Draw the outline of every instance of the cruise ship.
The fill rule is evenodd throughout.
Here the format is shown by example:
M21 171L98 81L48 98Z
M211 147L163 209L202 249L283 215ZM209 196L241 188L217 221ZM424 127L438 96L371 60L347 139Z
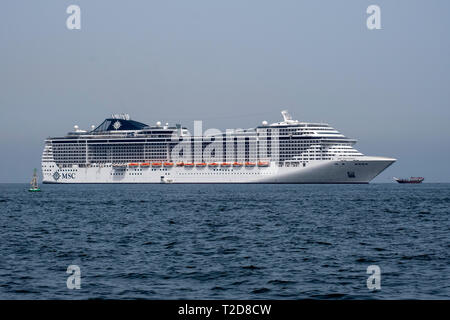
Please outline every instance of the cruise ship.
M179 124L170 127L167 122L164 126L159 121L154 125L149 125L133 120L126 114L112 115L96 127L92 125L91 130L82 130L78 127L64 136L46 138L42 158L43 183L69 184L74 183L297 183L361 184L368 183L397 160L386 157L365 156L354 148L356 140L345 136L326 123L313 123L294 120L287 111L282 111L283 121L269 124L266 120L256 127L248 129L230 129L225 132L215 129L210 129L203 132L199 122L194 122L194 134Z

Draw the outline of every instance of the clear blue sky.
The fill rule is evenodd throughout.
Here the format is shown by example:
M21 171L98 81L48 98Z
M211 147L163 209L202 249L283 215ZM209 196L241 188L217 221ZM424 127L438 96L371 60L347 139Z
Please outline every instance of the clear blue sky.
M34 1L6 0L0 4L0 103L1 111L0 134L0 182L28 182L34 167L39 168L44 139L49 136L66 134L77 123L82 129L99 123L112 113L127 112L136 120L151 124L157 121L181 122L190 128L193 120L204 120L204 127L227 128L257 126L263 119L271 122L280 120L279 110L286 108L299 120L328 122L346 135L358 139L357 149L366 154L395 157L399 161L374 181L387 182L393 176L423 175L430 181L450 182L450 36L450 1L375 0L281 1L241 0L97 1ZM81 31L71 31L66 28L66 9L71 3L81 6ZM381 30L369 31L366 26L366 9L371 3L381 6Z

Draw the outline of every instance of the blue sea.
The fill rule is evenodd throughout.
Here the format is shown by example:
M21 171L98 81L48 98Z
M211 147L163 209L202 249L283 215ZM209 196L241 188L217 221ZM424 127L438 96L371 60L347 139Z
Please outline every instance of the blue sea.
M26 184L0 184L0 299L305 299L450 299L450 184L401 185L388 183L363 185L180 185L172 184L142 185L42 185L42 193L28 193ZM81 271L81 289L67 289L68 265L78 265ZM380 290L369 290L367 284L367 267L376 264L380 269Z

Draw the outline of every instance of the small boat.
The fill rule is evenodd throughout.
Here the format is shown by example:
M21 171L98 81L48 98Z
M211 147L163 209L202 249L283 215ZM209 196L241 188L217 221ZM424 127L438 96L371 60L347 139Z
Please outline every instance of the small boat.
M205 167L206 165L206 163L197 163L196 166L199 167Z
M234 162L233 165L235 167L241 167L242 165L242 163L236 162Z
M194 163L185 163L184 166L187 167L193 167L194 165Z
M268 167L269 166L269 162L259 161L258 164L259 167Z
M139 166L139 163L129 163L128 166L131 167L135 167Z
M209 163L208 166L217 167L218 165L218 163Z
M176 165L177 167L181 167L184 166L184 162L177 162Z
M394 180L398 182L398 183L402 183L417 184L422 183L424 179L423 177L418 177L402 178L398 178L394 177Z
M246 162L245 165L247 167L254 167L256 164L252 162Z
M141 163L141 167L149 167L150 165L150 163Z
M34 173L31 182L31 186L29 190L29 192L40 192L41 190L38 186L37 170L35 169L34 168Z
M232 164L228 163L225 162L220 165L223 167L228 167Z
M159 162L154 162L153 164L152 162L152 167L161 167L162 164Z
M173 167L173 163L171 162L165 162L164 165L166 167Z

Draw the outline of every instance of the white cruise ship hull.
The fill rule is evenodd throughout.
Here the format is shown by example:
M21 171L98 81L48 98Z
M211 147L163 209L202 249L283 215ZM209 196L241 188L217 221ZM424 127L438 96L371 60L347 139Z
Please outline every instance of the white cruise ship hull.
M393 163L395 159L379 157L364 157L354 160L325 160L311 161L304 166L292 167L278 167L274 162L267 167L223 167L219 166L215 167L208 166L202 167L166 167L162 166L157 168L140 166L134 167L125 166L119 167L110 164L81 167L76 166L60 168L53 162L43 162L43 183L71 184L82 183L274 183L311 184L320 183L337 184L341 183L348 184L356 183L357 184L368 183Z

